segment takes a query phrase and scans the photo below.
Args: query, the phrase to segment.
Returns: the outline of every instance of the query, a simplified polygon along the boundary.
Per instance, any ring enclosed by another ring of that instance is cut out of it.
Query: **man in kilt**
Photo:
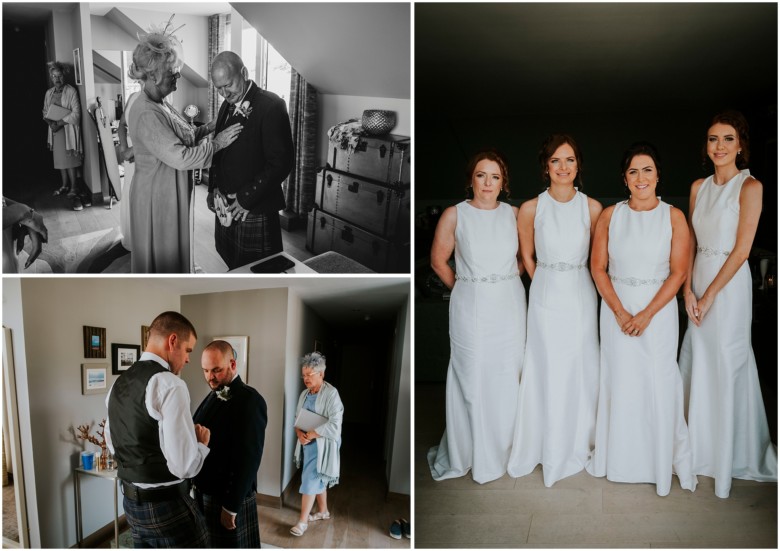
[[[255,498],[257,473],[262,456],[267,418],[266,402],[255,389],[245,384],[237,373],[234,350],[227,341],[217,340],[207,345],[202,354],[202,369],[211,391],[195,412],[194,421],[210,429],[212,436],[210,443],[211,452],[194,481],[196,500],[205,517],[212,547],[221,548],[260,548],[260,541],[257,506]]]
[[[211,71],[213,85],[224,99],[217,116],[215,133],[236,123],[242,124],[242,130],[232,146],[215,153],[209,173],[208,207],[217,213],[215,220],[215,245],[217,251],[231,270],[282,251],[281,227],[278,214],[286,205],[281,185],[292,169],[294,162],[294,151],[290,122],[284,100],[272,93],[261,89],[248,76],[248,72],[240,57],[233,52],[225,51],[217,55],[212,62]]]
[[[210,430],[194,424],[190,417],[190,399],[186,384],[178,376],[189,359],[198,335],[190,321],[178,312],[163,312],[151,323],[147,347],[139,359],[116,380],[107,397],[108,416],[105,429],[107,444],[116,457],[123,494],[123,504],[135,547],[176,548],[209,547],[208,534],[203,517],[190,495],[190,479],[200,471],[209,452]]]

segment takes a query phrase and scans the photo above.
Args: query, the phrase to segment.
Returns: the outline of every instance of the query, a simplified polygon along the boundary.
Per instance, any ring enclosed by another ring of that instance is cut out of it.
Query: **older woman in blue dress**
[[[303,408],[327,418],[326,422],[312,430],[304,431],[295,427],[298,440],[294,454],[294,460],[297,467],[302,467],[300,492],[302,496],[301,512],[298,523],[291,528],[290,532],[295,536],[304,535],[310,521],[325,520],[331,518],[327,506],[327,488],[338,483],[340,467],[339,449],[341,441],[341,428],[344,408],[337,389],[323,380],[326,367],[325,357],[316,351],[302,357],[302,376],[306,389],[300,395],[296,410],[296,419]],[[316,498],[318,512],[310,515]]]

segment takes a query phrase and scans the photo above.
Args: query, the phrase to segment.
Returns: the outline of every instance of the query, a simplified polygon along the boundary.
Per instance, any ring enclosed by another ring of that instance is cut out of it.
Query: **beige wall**
[[[25,468],[34,468],[42,547],[70,547],[76,542],[73,477],[73,468],[77,467],[79,452],[85,449],[94,451],[98,447],[75,438],[74,431],[76,426],[89,423],[95,426],[106,416],[105,394],[81,395],[81,363],[103,363],[108,365],[110,386],[117,377],[111,375],[110,343],[140,344],[140,328],[164,310],[179,310],[179,296],[162,290],[142,280],[79,278],[75,279],[27,278],[21,281],[25,363],[30,393],[29,398],[32,430],[33,457],[25,459]],[[88,534],[113,521],[113,494],[111,484],[88,476],[82,483],[84,533]],[[106,328],[107,359],[85,359],[83,349],[83,325]]]
[[[181,312],[192,321],[198,332],[198,343],[192,355],[190,365],[183,370],[182,377],[190,388],[193,412],[209,391],[200,368],[200,359],[204,346],[216,336],[244,335],[249,337],[248,356],[248,384],[256,389],[266,400],[268,411],[268,419],[263,456],[257,478],[258,493],[274,496],[281,496],[280,480],[283,438],[285,365],[288,290],[283,288],[183,296]]]

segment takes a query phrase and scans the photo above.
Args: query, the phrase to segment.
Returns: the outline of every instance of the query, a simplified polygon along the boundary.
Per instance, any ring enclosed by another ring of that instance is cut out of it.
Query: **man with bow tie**
[[[255,498],[257,473],[262,456],[267,418],[266,402],[255,389],[245,384],[237,374],[235,356],[232,346],[224,340],[212,341],[204,350],[201,361],[203,372],[211,391],[195,411],[194,422],[210,429],[210,452],[200,472],[194,479],[196,500],[205,518],[212,548],[260,548],[258,516]]]
[[[228,148],[220,151],[214,155],[209,174],[208,206],[217,214],[215,221],[215,243],[217,251],[231,270],[282,251],[281,227],[278,214],[286,205],[281,185],[292,169],[294,162],[294,151],[290,122],[284,100],[272,93],[261,89],[248,76],[248,72],[240,57],[233,52],[225,51],[214,57],[211,69],[212,82],[218,93],[225,99],[220,108],[216,121],[216,133],[237,122],[244,125],[238,139]]]

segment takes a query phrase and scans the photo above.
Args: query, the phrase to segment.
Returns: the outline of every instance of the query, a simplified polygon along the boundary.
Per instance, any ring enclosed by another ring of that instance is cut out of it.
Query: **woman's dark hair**
[[[581,150],[572,136],[564,133],[554,133],[546,138],[541,147],[539,153],[539,161],[541,169],[541,174],[542,180],[549,185],[550,180],[547,163],[558,148],[565,144],[570,145],[573,149],[577,165],[577,175],[575,181],[575,185],[581,190],[583,189],[582,170],[583,164]]]
[[[661,159],[657,149],[651,143],[642,141],[644,142],[636,142],[633,144],[624,152],[621,164],[621,176],[625,184],[625,173],[629,169],[632,159],[639,155],[644,155],[648,156],[653,160],[659,180],[662,172],[661,165]],[[655,194],[660,195],[659,190],[657,185]]]
[[[466,166],[466,185],[465,187],[467,199],[473,199],[472,178],[475,170],[478,163],[483,160],[489,160],[497,163],[501,172],[502,180],[502,188],[501,193],[503,193],[505,198],[509,198],[510,194],[508,165],[506,159],[502,153],[495,149],[490,148],[481,150],[476,153],[471,157]]]
[[[737,131],[741,154],[737,154],[736,165],[740,170],[748,168],[750,155],[749,136],[749,126],[747,120],[741,112],[734,110],[725,110],[715,115],[708,126],[702,149],[702,160],[704,167],[709,158],[707,151],[707,145],[709,137],[709,129],[716,124],[724,124],[732,126]]]

